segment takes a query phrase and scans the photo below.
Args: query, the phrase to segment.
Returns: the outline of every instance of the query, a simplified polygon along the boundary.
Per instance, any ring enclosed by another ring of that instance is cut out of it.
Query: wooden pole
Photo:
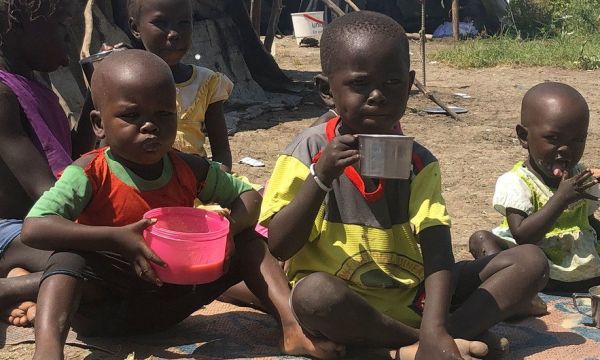
[[[360,11],[360,8],[351,0],[343,0],[355,11]]]
[[[90,56],[90,49],[94,24],[93,19],[93,10],[94,0],[88,0],[86,5],[84,9],[84,34],[82,43],[82,47],[80,51],[80,59]]]
[[[270,17],[268,26],[264,42],[264,45],[268,53],[270,53],[274,39],[277,26],[282,9],[282,0],[273,0],[272,4]]]
[[[426,85],[421,84],[418,79],[415,78],[414,82],[416,87],[429,99],[438,105],[447,112],[448,116],[449,115],[456,120],[460,121],[461,120],[457,114],[453,111],[444,103],[435,97],[435,95],[424,86]]]
[[[451,9],[452,17],[452,22],[453,36],[454,40],[459,40],[459,0],[453,0],[452,3],[452,11]]]
[[[426,0],[421,0],[421,21],[420,40],[420,44],[422,63],[422,71],[423,85],[427,84],[426,83],[426,54],[425,50],[426,36],[425,30],[426,12]]]
[[[258,37],[260,35],[261,13],[261,0],[251,0],[250,18],[251,18],[252,25]]]
[[[345,15],[345,12],[334,3],[333,1],[329,0],[321,0],[324,4],[330,8],[337,16],[341,16]]]

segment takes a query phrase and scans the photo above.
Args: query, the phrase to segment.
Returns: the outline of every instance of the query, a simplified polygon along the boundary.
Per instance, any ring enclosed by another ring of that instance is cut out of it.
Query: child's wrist
[[[315,165],[314,163],[310,165],[309,169],[310,173],[318,187],[325,192],[330,192],[332,189],[331,185],[326,185],[324,181],[318,176],[315,170]]]
[[[312,176],[316,176],[322,183],[324,185],[329,188],[330,188],[332,183],[335,178],[335,176],[331,176],[326,173],[327,172],[322,169],[322,167],[318,160],[316,163],[311,164],[311,169],[312,167],[311,174]]]

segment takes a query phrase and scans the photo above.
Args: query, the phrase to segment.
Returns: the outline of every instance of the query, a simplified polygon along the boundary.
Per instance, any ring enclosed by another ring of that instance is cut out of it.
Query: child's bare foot
[[[296,322],[296,324],[284,327],[283,332],[283,339],[281,349],[283,353],[290,355],[305,355],[320,359],[332,359],[341,357],[345,355],[345,346],[336,344],[335,343],[326,339],[318,339],[312,338],[306,335],[300,326]]]
[[[19,304],[15,307],[9,307],[3,312],[5,321],[12,325],[17,326],[21,326],[23,327],[32,325],[35,319],[36,309],[36,304],[30,301],[26,301]],[[30,274],[29,272],[21,268],[14,268],[7,273],[7,278],[13,278]],[[8,304],[10,300],[7,299]]]
[[[524,318],[532,316],[537,317],[543,316],[549,314],[546,303],[537,295],[535,295],[530,302],[520,307],[515,314],[510,317],[507,321],[518,321]]]
[[[462,358],[475,359],[482,359],[487,358],[488,350],[488,346],[484,342],[478,341],[472,341],[461,339],[454,339],[455,342],[458,348]],[[403,347],[399,349],[396,356],[396,360],[414,360],[418,349],[419,343],[417,343],[407,346]]]
[[[507,338],[498,335],[490,331],[485,331],[477,340],[487,344],[488,352],[485,358],[490,360],[497,359],[501,359],[508,353],[509,347],[509,342]]]
[[[24,327],[32,325],[35,319],[36,309],[36,304],[27,300],[26,302],[21,303],[18,307],[11,310],[8,316],[8,323],[15,326],[19,326]]]

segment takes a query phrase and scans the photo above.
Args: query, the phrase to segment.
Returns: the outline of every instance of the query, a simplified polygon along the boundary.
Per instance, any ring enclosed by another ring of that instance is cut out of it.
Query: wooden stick
[[[343,0],[355,11],[360,11],[360,8],[351,0]]]
[[[454,40],[459,40],[459,0],[453,0],[452,3],[452,11],[451,9],[452,15],[452,22],[453,36]]]
[[[84,22],[85,26],[84,35],[82,43],[82,47],[80,53],[80,58],[84,58],[90,56],[90,49],[94,24],[93,23],[93,10],[94,0],[87,0],[86,6],[84,10]]]
[[[274,40],[276,29],[282,9],[282,0],[273,0],[272,3],[271,12],[268,26],[264,42],[264,46],[270,54],[272,46]]]
[[[345,15],[345,12],[334,3],[333,1],[329,0],[321,0],[324,4],[330,8],[336,15],[341,16]]]
[[[261,11],[261,0],[251,0],[251,10],[250,8],[252,26],[257,34],[257,36],[260,36]]]
[[[458,121],[462,121],[461,120],[457,114],[453,111],[444,103],[435,97],[435,95],[430,91],[422,84],[421,84],[419,80],[415,78],[414,83],[417,88],[429,99],[438,105],[447,112],[447,114],[451,116],[453,118]]]
[[[425,0],[421,0],[421,19],[420,42],[420,46],[422,62],[422,70],[423,84],[426,85],[426,49],[425,45],[426,41],[425,25],[426,17],[426,4]]]

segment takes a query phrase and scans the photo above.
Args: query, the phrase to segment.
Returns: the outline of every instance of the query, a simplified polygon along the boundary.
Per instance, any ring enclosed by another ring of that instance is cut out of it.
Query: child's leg
[[[83,280],[80,276],[85,266],[85,259],[78,254],[65,252],[57,252],[50,257],[47,269],[41,282],[37,302],[37,317],[35,331],[36,348],[33,359],[64,359],[64,346],[73,315],[77,309],[79,302]]]
[[[16,326],[27,326],[32,324],[35,318],[36,312],[36,306],[34,302],[37,297],[40,279],[42,273],[38,272],[32,274],[21,268],[15,268],[8,273],[7,278],[0,278],[0,309],[3,309],[3,315],[9,324]]]
[[[536,245],[522,245],[500,252],[495,255],[468,262],[459,263],[458,281],[453,302],[462,305],[449,317],[448,328],[450,334],[455,337],[467,339],[475,339],[497,323],[517,314],[521,308],[530,304],[531,300],[545,285],[548,280],[548,262],[542,251]]]
[[[236,236],[236,251],[240,256],[239,266],[245,282],[248,287],[259,300],[261,305],[265,307],[265,310],[276,317],[282,326],[283,338],[282,350],[287,354],[300,355],[308,355],[320,358],[335,356],[343,352],[344,347],[336,345],[328,341],[309,340],[304,333],[293,314],[290,305],[290,288],[282,268],[278,261],[271,255],[265,242],[254,230],[248,230]]]
[[[498,237],[489,231],[481,230],[473,233],[469,239],[469,250],[475,259],[495,254],[505,249],[504,240]]]
[[[35,301],[38,291],[40,278],[51,252],[35,249],[24,245],[21,241],[20,236],[16,236],[9,244],[0,257],[0,309],[2,309],[3,316],[12,324],[18,326],[26,326],[31,324],[35,317]]]
[[[324,273],[313,273],[300,281],[293,290],[291,302],[295,314],[304,329],[312,334],[330,339],[337,343],[355,346],[375,347],[393,349],[416,343],[419,337],[419,331],[387,316],[379,312],[349,288],[344,281],[332,275]],[[464,357],[482,358],[487,351],[487,346],[481,342],[475,341],[456,340],[457,347]],[[401,360],[415,359],[416,347],[409,349],[401,354]]]
[[[313,334],[323,336],[337,343],[386,348],[396,348],[417,342],[419,337],[418,330],[403,324],[379,312],[348,287],[344,281],[330,274],[319,272],[306,276],[297,284],[292,293],[291,302],[293,310],[303,328]]]

